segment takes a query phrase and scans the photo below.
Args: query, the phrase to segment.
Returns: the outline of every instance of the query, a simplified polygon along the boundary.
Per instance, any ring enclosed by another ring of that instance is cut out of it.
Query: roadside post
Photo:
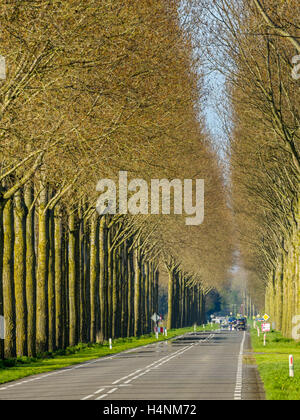
[[[113,339],[109,338],[109,347],[111,351],[112,349],[112,340]]]
[[[294,360],[293,355],[289,355],[289,377],[294,377]]]

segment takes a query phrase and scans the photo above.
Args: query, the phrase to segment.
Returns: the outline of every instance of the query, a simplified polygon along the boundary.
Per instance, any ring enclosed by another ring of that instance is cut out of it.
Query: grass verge
[[[251,340],[254,353],[259,372],[265,388],[266,396],[267,400],[300,400],[300,343],[288,338],[284,338],[279,332],[273,331],[267,333],[266,346],[263,345],[263,333],[258,337],[256,329],[251,329]],[[289,377],[289,356],[291,353],[294,357],[294,378]]]
[[[154,334],[145,335],[138,338],[133,337],[113,340],[113,347],[110,351],[108,343],[98,344],[80,344],[74,347],[69,347],[64,350],[60,350],[52,353],[48,352],[35,358],[23,357],[12,359],[0,360],[0,384],[20,379],[29,376],[53,371],[59,369],[78,364],[94,359],[111,355],[134,348],[160,341],[164,341],[171,338],[193,331],[193,327],[190,328],[176,329],[168,331],[168,336],[159,335],[158,341]],[[204,327],[197,327],[197,331],[205,331],[215,329],[218,327],[205,325]]]

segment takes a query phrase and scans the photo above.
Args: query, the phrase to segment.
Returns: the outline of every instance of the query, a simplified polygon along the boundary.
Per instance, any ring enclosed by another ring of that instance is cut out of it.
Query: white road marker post
[[[264,338],[263,345],[266,346],[266,333],[264,333]]]
[[[167,338],[167,328],[165,328],[164,332],[165,330],[165,335]]]
[[[112,349],[112,340],[113,339],[109,338],[109,347],[111,351]]]
[[[259,338],[260,336],[260,330],[258,326],[257,328],[257,334]]]
[[[293,355],[289,355],[289,377],[294,377],[294,360]]]
[[[158,339],[158,330],[155,331],[156,339]]]
[[[196,332],[196,328],[197,326],[195,322],[194,327],[194,332]]]

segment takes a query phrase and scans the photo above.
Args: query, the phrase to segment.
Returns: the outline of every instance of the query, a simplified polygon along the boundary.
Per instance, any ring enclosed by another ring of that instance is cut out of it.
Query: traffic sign
[[[264,320],[266,321],[271,317],[267,314],[265,314],[263,317]]]
[[[263,323],[262,325],[261,323],[262,332],[269,332],[271,328],[269,327],[271,327],[270,323]]]

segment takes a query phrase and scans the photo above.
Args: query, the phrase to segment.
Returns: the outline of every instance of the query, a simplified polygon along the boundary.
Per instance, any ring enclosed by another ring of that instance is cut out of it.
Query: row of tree
[[[209,7],[206,1],[201,2],[206,11],[205,17],[209,16],[213,23],[209,32],[208,37],[215,47],[212,65],[216,64],[225,77],[228,110],[226,114],[229,137],[228,155],[230,162],[229,176],[232,194],[232,205],[234,211],[240,262],[247,274],[249,292],[255,305],[269,314],[277,329],[282,331],[287,336],[291,336],[293,316],[300,314],[300,254],[299,210],[300,176],[299,85],[295,64],[300,51],[299,34],[299,2],[292,0],[279,2],[275,0],[249,0],[237,1],[217,0]]]
[[[214,149],[203,127],[202,117],[199,112],[201,77],[192,53],[192,44],[179,16],[179,1],[147,0],[101,0],[40,1],[37,8],[34,2],[14,0],[0,5],[1,53],[6,57],[7,78],[0,86],[1,105],[0,148],[0,315],[5,315],[6,337],[1,343],[1,357],[30,355],[84,342],[101,342],[109,338],[143,334],[151,330],[151,316],[158,308],[158,274],[166,269],[170,272],[169,327],[185,326],[204,319],[204,297],[211,288],[226,282],[231,261],[232,242],[231,221],[221,169]],[[120,170],[147,181],[160,178],[181,179],[205,178],[205,222],[200,226],[186,226],[184,218],[178,215],[144,215],[137,202],[138,214],[134,216],[123,214],[99,216],[96,210],[97,193],[96,188],[99,179],[108,178],[116,181]]]

